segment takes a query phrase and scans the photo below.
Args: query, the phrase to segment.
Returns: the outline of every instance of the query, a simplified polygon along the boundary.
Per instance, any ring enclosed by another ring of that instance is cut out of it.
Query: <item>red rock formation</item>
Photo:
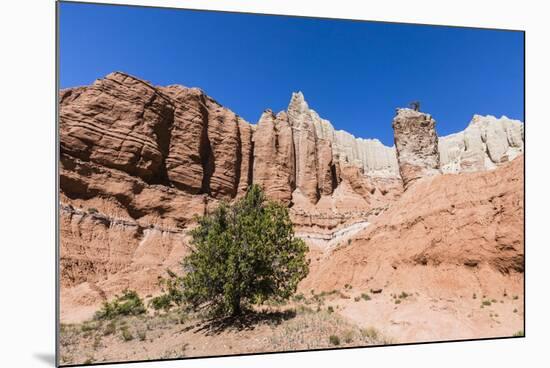
[[[318,187],[320,195],[328,195],[332,194],[337,185],[339,180],[337,176],[335,164],[333,162],[332,143],[327,140],[317,140],[317,167],[318,171],[317,175],[318,179]]]
[[[61,142],[61,152],[108,167],[119,169],[149,181],[160,182],[165,178],[164,159],[168,152],[169,138],[167,134],[173,118],[173,107],[171,101],[153,87],[147,83],[122,73],[112,73],[88,87],[67,90],[61,93],[59,122]]]
[[[410,109],[398,109],[392,124],[394,132],[395,143],[400,174],[406,188],[413,181],[422,177],[430,175],[436,175],[440,173],[440,160],[438,148],[438,138],[435,129],[435,121],[430,115]]]
[[[165,162],[168,179],[177,188],[193,194],[207,192],[209,188],[203,188],[204,164],[208,157],[209,147],[207,136],[208,114],[204,95],[200,90],[187,88],[178,85],[159,88],[172,99],[174,106],[174,120],[170,134],[171,138],[169,152]]]
[[[318,201],[320,196],[318,182],[318,149],[315,128],[309,108],[301,93],[294,93],[288,108],[288,117],[292,127],[296,161],[296,186],[304,196],[308,198],[313,204]]]
[[[253,153],[253,127],[246,121],[239,117],[238,120],[239,132],[241,148],[240,149],[240,165],[239,180],[237,190],[238,195],[244,195],[252,182],[253,172],[253,162],[254,158]]]
[[[397,201],[393,202],[385,212],[372,221],[371,225],[352,240],[352,246],[342,247],[334,251],[322,265],[312,271],[302,285],[304,289],[329,290],[343,287],[346,283],[358,288],[380,287],[397,279],[404,280],[415,272],[423,272],[422,287],[429,290],[431,282],[441,275],[438,267],[449,266],[458,267],[463,272],[475,273],[479,269],[485,269],[485,273],[511,274],[524,272],[523,204],[523,157],[521,156],[493,171],[425,177],[414,182]],[[369,281],[376,278],[376,286]]]
[[[260,185],[265,191],[267,196],[280,201],[288,205],[292,198],[292,193],[295,187],[294,144],[293,146],[292,130],[286,113],[282,112],[275,116],[270,110],[266,110],[262,115],[254,133],[254,159],[253,182]]]
[[[199,89],[179,86],[171,86],[160,89],[173,98],[175,109],[175,116],[171,136],[170,152],[167,161],[167,169],[170,180],[182,189],[194,193],[208,193],[215,197],[221,197],[232,198],[236,196],[239,185],[243,160],[247,163],[250,156],[250,133],[247,136],[248,124],[231,111],[223,107]],[[241,128],[245,137],[244,144],[241,135]],[[245,172],[244,179],[249,174]]]
[[[79,319],[89,316],[101,301],[130,286],[143,294],[158,291],[157,278],[168,267],[176,267],[188,250],[187,232],[194,224],[194,215],[204,215],[222,199],[231,201],[243,195],[252,182],[262,185],[269,197],[288,204],[297,233],[330,237],[345,227],[370,226],[353,249],[337,250],[323,268],[314,268],[306,283],[330,287],[344,280],[358,282],[372,270],[360,268],[367,262],[396,262],[414,267],[441,262],[458,262],[462,265],[485,264],[502,272],[519,272],[522,259],[522,243],[518,243],[521,227],[522,202],[518,194],[523,182],[517,159],[492,173],[463,174],[423,178],[439,172],[434,122],[428,115],[401,109],[394,121],[400,170],[408,189],[402,197],[403,183],[395,176],[389,147],[353,138],[357,149],[347,153],[356,163],[341,159],[332,144],[339,144],[338,150],[345,151],[345,133],[337,131],[308,107],[301,94],[294,94],[287,113],[264,112],[257,126],[251,125],[198,89],[179,86],[158,87],[122,73],[113,73],[89,86],[63,90],[60,95],[61,284],[62,318]],[[466,244],[462,250],[452,244]],[[473,199],[466,196],[476,192]]]

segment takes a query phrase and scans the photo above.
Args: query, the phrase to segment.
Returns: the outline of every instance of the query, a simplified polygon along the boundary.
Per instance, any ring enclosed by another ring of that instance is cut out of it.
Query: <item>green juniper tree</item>
[[[269,299],[279,301],[285,300],[295,293],[298,283],[307,275],[309,263],[306,259],[307,246],[302,240],[294,237],[293,228],[287,208],[276,202],[268,201],[260,187],[254,184],[249,189],[245,197],[231,205],[223,203],[211,213],[198,219],[198,227],[191,231],[193,251],[183,262],[186,273],[182,280],[184,299],[195,308],[206,308],[215,316],[235,316],[241,314],[244,306],[251,304],[260,304]]]

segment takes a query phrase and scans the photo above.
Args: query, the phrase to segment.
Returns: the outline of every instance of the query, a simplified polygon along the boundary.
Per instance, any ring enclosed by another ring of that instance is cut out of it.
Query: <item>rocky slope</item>
[[[353,246],[343,246],[334,250],[323,264],[309,275],[303,287],[312,287],[329,290],[348,284],[360,287],[381,288],[396,274],[429,268],[436,274],[438,267],[448,265],[475,272],[487,267],[504,274],[522,273],[524,260],[523,227],[523,160],[519,158],[495,170],[457,175],[428,176],[418,180],[381,215],[373,219],[367,229],[355,236]],[[427,285],[428,280],[423,280],[422,284]]]
[[[147,295],[158,291],[157,278],[167,268],[177,269],[180,260],[188,251],[187,231],[194,225],[194,216],[204,214],[221,200],[231,201],[243,195],[252,182],[261,185],[269,197],[288,205],[296,232],[310,243],[313,255],[321,252],[327,256],[366,231],[379,231],[387,237],[379,242],[391,244],[405,234],[401,224],[377,225],[390,214],[410,207],[413,215],[421,213],[410,203],[416,195],[435,200],[449,191],[442,183],[420,190],[427,176],[436,175],[433,182],[446,181],[454,188],[465,174],[450,176],[439,173],[479,171],[480,178],[495,178],[503,172],[498,168],[493,175],[484,171],[503,166],[523,151],[523,128],[520,122],[476,116],[466,131],[438,139],[430,115],[400,109],[394,121],[397,150],[374,140],[356,138],[344,131],[338,131],[309,107],[301,93],[293,93],[287,110],[276,114],[267,109],[254,126],[198,89],[176,85],[160,87],[117,71],[89,85],[60,91],[60,223],[62,320],[77,320],[90,315],[99,302],[128,287]],[[488,186],[486,192],[496,194],[497,186]],[[503,245],[507,238],[500,236],[496,243]],[[456,230],[457,241],[466,233]],[[464,223],[465,228],[475,228],[474,224]],[[483,187],[488,179],[478,179]],[[473,200],[469,211],[475,212]],[[330,282],[340,282],[340,276]]]

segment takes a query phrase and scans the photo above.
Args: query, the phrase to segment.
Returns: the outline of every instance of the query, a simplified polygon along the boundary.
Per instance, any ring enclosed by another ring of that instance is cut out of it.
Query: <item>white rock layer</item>
[[[383,145],[378,139],[369,139],[357,138],[348,132],[341,130],[335,130],[331,122],[320,117],[316,111],[310,109],[301,92],[292,93],[291,103],[289,105],[289,116],[297,116],[290,111],[299,111],[300,119],[297,129],[302,129],[304,123],[309,123],[314,125],[316,139],[327,140],[331,142],[334,162],[339,162],[342,164],[351,164],[361,168],[365,175],[373,177],[399,177],[399,172],[396,155],[394,147],[390,147]]]
[[[493,116],[474,115],[473,119],[464,131],[439,138],[439,147],[442,173],[452,173],[488,170],[494,169],[499,164],[512,160],[524,152],[524,126],[521,121],[509,119],[505,115],[499,119]]]
[[[386,146],[377,139],[370,139],[358,138],[343,130],[336,130],[329,120],[324,119],[314,110],[309,107],[302,92],[294,92],[288,110],[290,119],[293,126],[295,143],[298,157],[301,149],[305,147],[308,151],[314,149],[314,142],[321,140],[329,141],[332,147],[333,162],[342,165],[353,165],[361,168],[365,176],[384,178],[396,178],[400,176],[396,153],[395,146]],[[512,160],[524,151],[524,126],[521,121],[510,119],[505,116],[498,119],[493,116],[474,115],[468,127],[463,131],[438,138],[438,148],[440,155],[440,168],[443,173],[453,173],[489,170],[496,168],[498,164]],[[304,175],[300,172],[304,169],[306,162],[298,163],[296,169],[298,178]],[[308,171],[315,172],[315,168],[311,167]],[[314,128],[313,133],[310,128],[312,124]]]

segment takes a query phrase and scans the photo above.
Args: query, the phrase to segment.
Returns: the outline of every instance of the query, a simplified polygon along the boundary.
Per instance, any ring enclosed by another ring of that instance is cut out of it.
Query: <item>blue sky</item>
[[[396,107],[405,106],[412,100],[421,100],[421,109],[435,117],[439,136],[465,129],[473,114],[505,115],[523,121],[523,33],[519,32],[288,17],[118,6],[60,3],[60,84],[62,88],[87,85],[113,71],[123,71],[158,85],[179,84],[201,88],[219,102],[254,124],[266,107],[275,111],[286,110],[292,91],[302,91],[310,106],[337,128],[365,138],[377,138],[387,145],[393,145],[392,120]]]

